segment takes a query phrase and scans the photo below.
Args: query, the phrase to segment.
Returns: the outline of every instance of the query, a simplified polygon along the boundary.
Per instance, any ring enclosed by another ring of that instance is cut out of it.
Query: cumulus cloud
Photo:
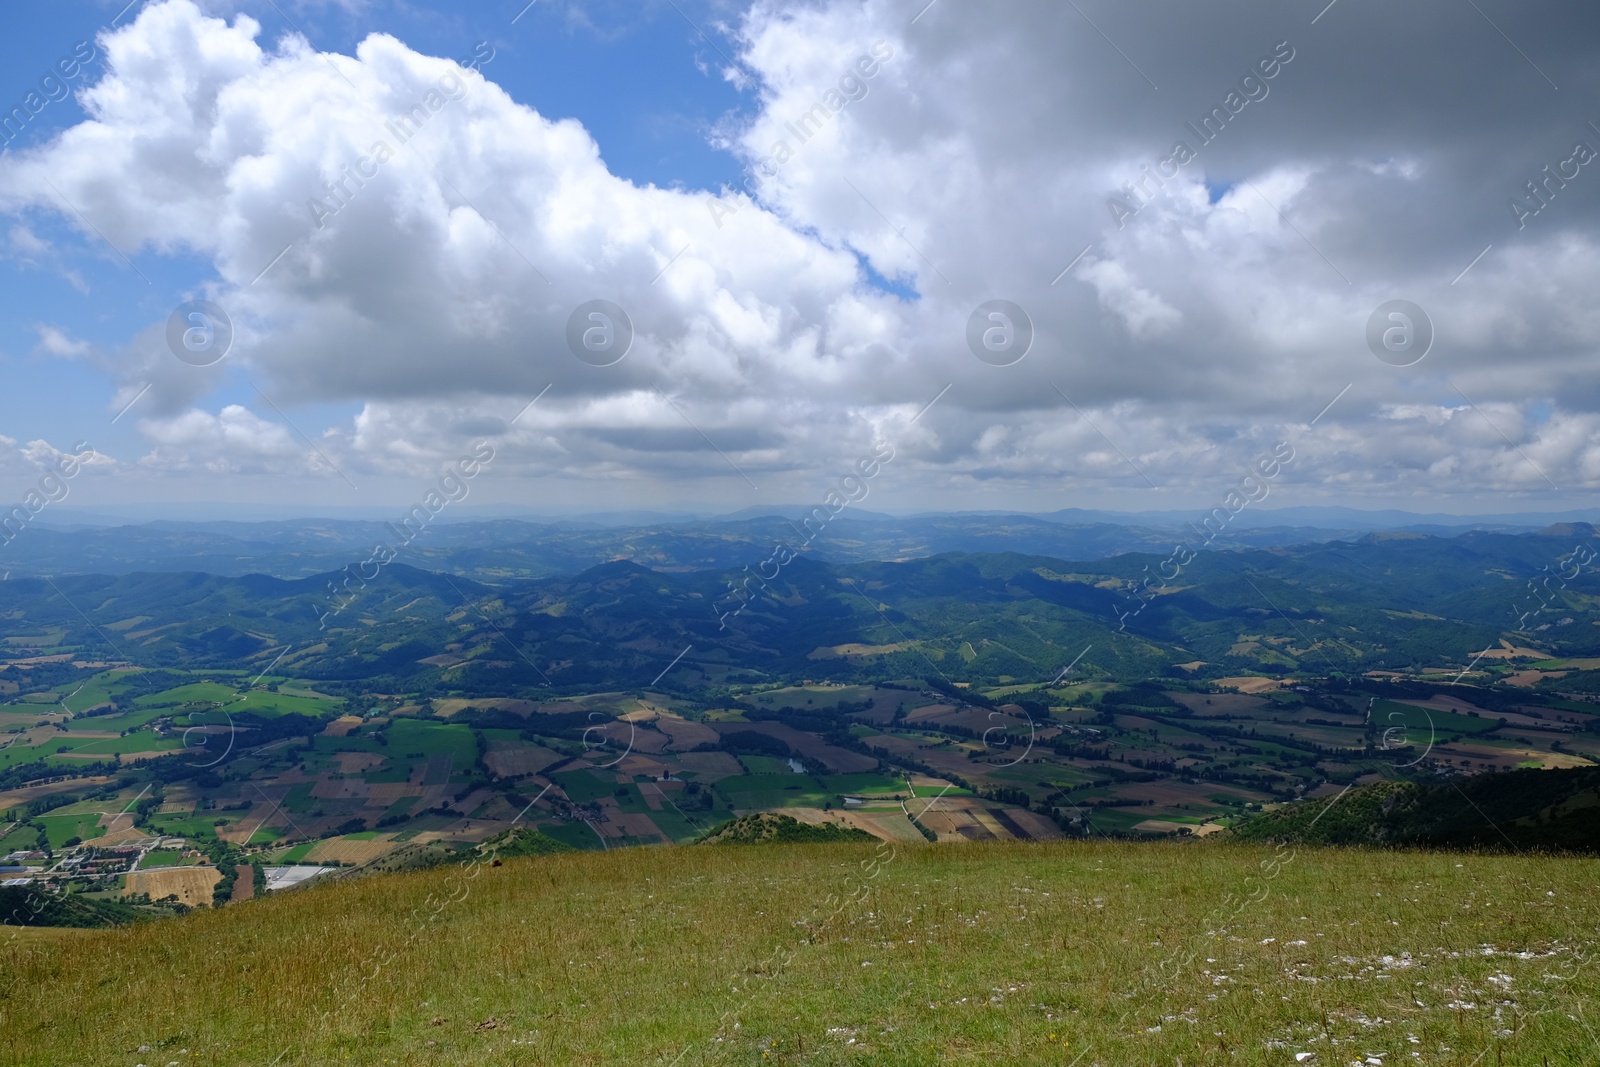
[[[40,325],[35,328],[39,338],[38,349],[42,353],[61,358],[78,358],[88,355],[92,350],[92,346],[87,342],[72,338],[56,327],[45,325]]]
[[[1585,172],[1521,229],[1505,201],[1588,132],[1567,99],[1594,97],[1593,36],[1557,31],[1564,14],[1517,29],[1535,69],[1486,26],[1439,2],[1381,14],[1338,8],[1316,23],[1263,1],[1219,11],[1171,1],[1156,19],[1115,8],[1094,12],[1104,36],[1070,5],[938,3],[921,15],[889,0],[755,3],[731,29],[755,107],[716,135],[750,170],[737,186],[712,192],[641,187],[608,173],[595,140],[575,120],[552,121],[496,86],[492,58],[473,71],[375,33],[349,56],[319,53],[297,36],[268,42],[250,16],[209,17],[188,0],[164,0],[101,39],[106,75],[82,95],[88,119],[0,165],[0,210],[60,211],[57,188],[120,249],[204,257],[215,269],[193,292],[225,307],[237,331],[227,362],[201,370],[174,361],[156,321],[103,364],[118,378],[117,409],[149,386],[139,422],[150,472],[423,472],[481,436],[501,450],[500,468],[529,476],[723,487],[695,492],[742,505],[743,479],[795,486],[895,434],[903,489],[931,506],[1062,506],[1069,491],[1155,486],[1205,495],[1273,439],[1306,440],[1293,474],[1306,488],[1442,495],[1594,486],[1600,463],[1584,434],[1599,406],[1594,369],[1597,177]],[[1397,296],[1422,303],[1436,327],[1435,350],[1418,366],[1397,371],[1365,350],[1366,317]],[[1005,369],[979,362],[966,347],[967,317],[996,297],[1021,304],[1035,327],[1029,358]],[[578,361],[566,347],[568,316],[594,298],[621,304],[637,333],[625,360],[605,368]],[[211,410],[214,392],[240,372],[280,405],[343,405],[349,421],[307,428],[313,449],[252,401]],[[80,356],[68,328],[41,328],[44,351]],[[1417,54],[1404,27],[1425,28],[1433,46]],[[11,245],[43,258],[19,222]],[[924,420],[910,418],[947,385],[954,386]],[[1313,430],[1307,424],[1336,394],[1343,399]]]

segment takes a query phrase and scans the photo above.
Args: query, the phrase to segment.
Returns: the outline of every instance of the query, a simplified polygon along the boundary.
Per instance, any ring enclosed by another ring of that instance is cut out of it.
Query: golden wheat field
[[[181,903],[191,906],[212,904],[214,885],[223,876],[216,867],[171,867],[137,871],[128,874],[125,895],[148,894],[151,899],[160,899],[174,895]]]

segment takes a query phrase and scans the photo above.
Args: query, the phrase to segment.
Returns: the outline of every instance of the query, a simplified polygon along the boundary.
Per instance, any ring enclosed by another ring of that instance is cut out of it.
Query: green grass
[[[594,831],[588,826],[581,823],[542,824],[537,828],[545,834],[576,849],[591,850],[599,850],[602,846]]]
[[[721,779],[716,783],[716,788],[730,796],[734,794],[776,791],[785,791],[791,786],[799,786],[802,791],[817,791],[817,779],[807,775],[799,775],[786,772],[779,774],[752,774]]]
[[[301,863],[318,842],[305,842],[288,850],[276,858],[275,863],[279,865],[291,865]]]
[[[355,734],[346,736],[317,736],[312,739],[312,750],[316,755],[326,757],[339,752],[367,752],[383,755],[387,754],[385,748],[370,734]],[[332,766],[335,761],[326,758],[325,765]]]
[[[1094,829],[1101,833],[1130,833],[1137,824],[1154,817],[1151,810],[1145,809],[1123,810],[1112,808],[1096,807],[1087,810],[1089,821]]]
[[[199,701],[212,702],[230,702],[236,700],[239,694],[235,688],[214,682],[204,681],[182,686],[137,698],[134,703],[141,706],[167,706]]]
[[[430,755],[447,754],[452,757],[454,770],[458,773],[471,766],[477,760],[477,745],[469,727],[463,724],[449,724],[426,720],[405,718],[393,721],[383,730],[389,741],[388,746],[371,749],[399,758],[408,753],[421,751]]]
[[[44,746],[45,750],[53,752],[61,744],[66,744],[75,757],[88,759],[108,759],[114,754],[139,752],[174,751],[186,747],[181,731],[163,737],[147,731],[142,731],[122,737],[87,739],[63,736],[63,741]]]
[[[182,851],[174,849],[161,849],[148,851],[138,865],[141,870],[163,867],[177,866],[183,862]]]
[[[388,742],[384,744],[375,738],[373,729],[368,725],[361,734],[343,737],[319,736],[313,739],[313,755],[305,761],[314,769],[322,769],[331,765],[330,755],[339,752],[369,752],[404,762],[407,754],[421,753],[425,756],[446,755],[451,757],[452,776],[458,778],[477,761],[477,745],[469,727],[463,724],[450,724],[428,720],[406,718],[392,722],[382,730]]]
[[[106,671],[95,675],[84,681],[80,687],[75,684],[64,688],[61,701],[71,711],[78,713],[109,700],[127,687],[130,674]]]
[[[774,757],[746,755],[737,757],[739,761],[749,774],[793,774],[793,770],[786,759]]]
[[[66,724],[69,731],[108,732],[119,732],[141,728],[152,721],[172,713],[171,708],[153,708],[110,715],[98,715],[75,718]]]
[[[772,708],[786,706],[814,710],[829,710],[844,702],[857,702],[874,696],[874,688],[870,686],[846,686],[838,688],[814,686],[791,686],[754,694],[746,699],[763,707]],[[907,701],[914,700],[916,694],[906,693]]]
[[[1565,710],[1578,712],[1593,716],[1600,716],[1600,704],[1574,700],[1551,696],[1553,697],[1545,697],[1545,702],[1548,706]]]
[[[1381,698],[1373,707],[1372,721],[1380,731],[1397,726],[1403,727],[1412,742],[1425,745],[1429,738],[1430,726],[1438,739],[1459,735],[1468,736],[1490,732],[1498,727],[1497,717],[1487,713],[1476,717],[1409,705]]]
[[[0,770],[4,770],[14,765],[36,761],[54,754],[59,744],[68,743],[65,735],[53,735],[49,745],[37,747],[29,747],[16,742],[0,750]],[[58,741],[56,737],[63,739]]]
[[[242,814],[238,812],[226,813],[211,811],[186,816],[180,815],[152,815],[149,824],[159,833],[170,836],[209,840],[215,837],[214,825],[219,818],[229,823],[238,822]]]
[[[52,848],[61,848],[65,842],[75,837],[81,840],[87,840],[101,836],[105,831],[99,827],[100,815],[87,813],[61,814],[51,812],[37,817],[39,824],[44,826]]]
[[[274,693],[263,690],[251,690],[245,695],[245,699],[229,705],[228,711],[247,711],[270,717],[293,713],[321,717],[331,716],[338,712],[344,702],[335,698],[280,692]]]
[[[69,767],[84,760],[108,759],[116,751],[145,751],[181,747],[181,738],[168,739],[173,743],[163,745],[151,734],[136,735],[132,738],[85,739],[81,736],[64,733],[53,732],[38,746],[29,747],[19,739],[0,750],[0,770],[19,764],[45,759],[64,763]],[[82,749],[82,759],[75,760],[60,751],[64,747],[68,753]],[[10,738],[0,738],[0,744],[4,744]]]
[[[971,796],[975,794],[970,790],[954,786],[937,786],[925,785],[913,787],[912,795],[916,797],[963,796]]]
[[[393,802],[380,817],[380,819],[402,815],[409,811],[417,802],[419,796],[404,796]]]
[[[549,776],[567,795],[572,802],[582,804],[613,794],[618,787],[613,775],[611,781],[603,781],[586,770],[559,771]]]
[[[753,774],[721,779],[713,786],[714,791],[722,796],[731,808],[754,810],[801,806],[805,807],[820,806],[824,803],[839,800],[839,795],[831,791],[813,776],[788,772],[780,774]]]
[[[731,794],[726,797],[730,808],[748,811],[775,810],[790,807],[820,807],[826,803],[833,803],[837,806],[843,799],[830,793],[798,791],[788,792],[760,791]]]
[[[613,792],[613,797],[621,811],[628,813],[637,813],[654,814],[645,803],[640,790],[637,785],[617,786],[613,788],[622,790],[621,796]]]
[[[908,792],[908,786],[904,779],[871,773],[824,775],[820,780],[826,788],[836,793],[865,796]]]
[[[8,951],[0,1058],[22,1065],[167,1063],[401,1065],[550,1063],[904,1065],[934,1064],[1225,1065],[1276,1067],[1312,1051],[1314,1064],[1534,1065],[1595,1063],[1600,1047],[1577,1019],[1592,1015],[1600,905],[1591,892],[1592,859],[1272,848],[1221,844],[876,845],[862,844],[628,850],[506,860],[500,868],[451,868],[338,882],[171,921],[18,943]]]
[[[684,814],[666,805],[663,810],[648,812],[652,822],[675,843],[686,843],[696,839],[726,817],[726,811],[690,811]]]
[[[1045,787],[1056,781],[1070,781],[1073,768],[1065,768],[1058,764],[1042,763],[1036,764],[1020,763],[1007,767],[996,768],[978,761],[972,764],[971,773],[1022,787]]]
[[[282,807],[294,814],[303,814],[308,813],[316,806],[317,802],[310,794],[315,787],[315,783],[301,782],[291,787],[285,796]]]

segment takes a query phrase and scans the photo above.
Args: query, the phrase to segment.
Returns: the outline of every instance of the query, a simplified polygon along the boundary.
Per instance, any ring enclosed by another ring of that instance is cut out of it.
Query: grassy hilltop
[[[940,846],[878,842],[560,853],[340,882],[161,923],[7,939],[0,977],[0,1061],[37,1065],[296,1064],[868,1064],[989,1063],[1105,1065],[1449,1064],[1453,1066],[1600,1063],[1594,1005],[1600,970],[1585,964],[1600,946],[1600,907],[1593,859],[1360,851],[1283,846],[1098,842]]]

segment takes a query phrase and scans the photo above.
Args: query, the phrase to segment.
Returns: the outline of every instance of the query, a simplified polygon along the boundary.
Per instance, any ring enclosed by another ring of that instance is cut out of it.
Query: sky
[[[1211,508],[1236,491],[1257,507],[1331,505],[1469,514],[1593,507],[1599,485],[1600,10],[1575,0],[1529,8],[1506,0],[1277,2],[959,0],[394,2],[390,0],[65,0],[0,15],[0,497],[20,500],[76,457],[44,493],[56,507],[165,506],[188,518],[247,505],[305,514],[416,503],[449,470],[473,469],[462,504],[558,512],[637,509],[729,510],[844,495],[873,511]]]

